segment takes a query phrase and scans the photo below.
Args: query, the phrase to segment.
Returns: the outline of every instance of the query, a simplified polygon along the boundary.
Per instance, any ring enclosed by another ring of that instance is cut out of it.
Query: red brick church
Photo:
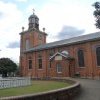
[[[24,27],[23,26],[22,31],[20,34],[21,38],[20,39],[20,65],[21,75],[24,76],[29,76],[34,78],[39,77],[37,78],[46,77],[72,77],[76,75],[80,75],[80,77],[95,78],[100,78],[100,32],[93,33],[91,34],[85,35],[63,40],[50,43],[46,43],[46,39],[47,33],[45,33],[45,29],[42,31],[39,30],[39,18],[33,13],[29,18],[29,25],[28,30],[24,31]]]

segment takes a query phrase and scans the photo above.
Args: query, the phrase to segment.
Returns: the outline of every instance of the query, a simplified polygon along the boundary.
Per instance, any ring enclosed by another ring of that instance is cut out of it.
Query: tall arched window
[[[38,55],[38,68],[41,69],[42,69],[42,54],[40,52]]]
[[[85,63],[84,65],[84,54],[83,50],[78,50],[78,59],[79,67],[84,67]]]
[[[32,69],[32,60],[31,56],[28,60],[28,65],[29,69]]]
[[[97,65],[100,66],[100,47],[97,47],[96,50],[96,55],[97,61]]]
[[[61,73],[62,72],[62,68],[61,63],[57,63],[56,67],[57,69],[57,73]]]

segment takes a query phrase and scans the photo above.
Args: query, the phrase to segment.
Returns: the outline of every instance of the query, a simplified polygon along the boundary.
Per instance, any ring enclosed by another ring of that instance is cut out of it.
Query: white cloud
[[[59,32],[57,36],[59,38],[57,39],[61,39],[60,40],[74,37],[82,35],[85,31],[84,30],[80,30],[75,27],[71,26],[63,26],[61,31]]]
[[[20,44],[19,41],[14,41],[10,43],[9,43],[7,47],[8,48],[12,48],[12,49],[16,48],[20,48]]]
[[[0,57],[7,57],[12,59],[13,61],[18,62],[19,62],[19,53],[20,55],[19,50],[20,52],[19,48],[13,49],[8,48],[4,48],[4,49],[0,51]]]
[[[38,11],[38,14],[40,18],[40,28],[45,27],[47,32],[50,34],[48,35],[52,35],[54,36],[58,34],[58,31],[59,33],[61,29],[64,25],[76,27],[80,29],[84,29],[86,33],[94,32],[98,30],[96,29],[94,24],[95,22],[95,20],[93,16],[93,9],[91,5],[93,4],[91,4],[87,5],[83,4],[80,2],[75,2],[72,0],[73,1],[63,0],[51,0],[51,1],[47,3],[43,6],[40,9],[39,7],[40,11]],[[51,42],[49,41],[53,41],[56,40],[52,38],[52,39],[53,40],[49,39],[51,37],[48,37],[48,41]]]
[[[7,29],[11,29],[12,26],[14,26],[19,22],[19,20],[22,16],[21,12],[20,12],[15,4],[11,3],[4,3],[0,1],[0,12],[1,12],[3,16],[0,20],[0,28],[3,30]],[[14,24],[15,24],[15,25],[14,25]]]
[[[11,3],[4,3],[0,1],[0,13],[1,13],[3,17],[1,18],[0,19],[0,29],[2,32],[3,33],[0,32],[0,35],[4,35],[3,34],[7,35],[7,39],[10,35],[10,37],[14,35],[12,34],[17,34],[15,33],[11,33],[15,31],[16,32],[15,30],[17,29],[18,25],[21,21],[22,17],[22,13],[20,12],[15,4]]]
[[[27,3],[26,9],[23,10],[25,11],[20,11],[17,6],[17,4],[3,2],[3,0],[0,0],[0,48],[2,51],[1,50],[0,55],[1,57],[5,56],[10,57],[17,60],[18,62],[19,54],[19,49],[15,48],[17,49],[6,48],[8,44],[12,42],[13,41],[19,41],[19,32],[21,32],[21,27],[24,26],[26,30],[28,27],[28,18],[32,12],[33,7],[36,11],[35,12],[38,16],[40,20],[40,28],[41,30],[44,26],[46,29],[46,31],[49,35],[47,39],[48,42],[54,41],[58,39],[54,36],[57,36],[63,26],[72,26],[78,28],[79,30],[84,29],[87,33],[96,31],[96,29],[94,25],[95,21],[95,20],[92,14],[93,13],[92,4],[86,5],[77,0],[77,2],[73,0],[48,0],[43,4],[39,5],[35,3],[34,4],[34,0],[33,1],[33,4],[28,5]],[[18,2],[28,2],[28,0],[15,0]]]
[[[27,2],[29,0],[15,0],[18,2]]]
[[[19,54],[19,50],[17,49],[13,49],[11,50],[12,49],[7,49],[6,47],[8,44],[9,43],[13,41],[18,41],[20,36],[19,35],[20,30],[21,32],[21,27],[23,19],[23,15],[20,10],[19,10],[15,4],[11,3],[5,3],[1,1],[0,2],[0,15],[1,13],[0,20],[0,48],[2,51],[0,53],[0,57],[7,56],[5,57],[9,56],[7,57],[12,57],[18,61]],[[15,52],[17,53],[13,53],[12,53],[12,51]],[[15,56],[13,55],[15,54]]]

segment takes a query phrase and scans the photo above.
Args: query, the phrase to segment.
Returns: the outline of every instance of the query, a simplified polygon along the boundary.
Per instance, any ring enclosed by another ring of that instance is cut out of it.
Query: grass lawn
[[[61,88],[69,86],[70,84],[62,82],[52,81],[34,81],[33,80],[32,85],[23,87],[11,88],[5,89],[1,89],[0,92],[0,97],[13,96],[22,95],[36,93],[47,91]]]

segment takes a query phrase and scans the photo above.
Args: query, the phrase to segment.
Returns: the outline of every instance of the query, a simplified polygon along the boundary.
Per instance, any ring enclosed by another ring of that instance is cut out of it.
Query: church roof
[[[40,19],[36,16],[38,15],[33,14],[31,16],[30,14],[29,20],[31,18],[35,18]]]
[[[51,48],[58,47],[65,45],[67,46],[68,45],[77,44],[86,42],[93,41],[100,40],[100,32],[97,32],[93,33],[85,35],[75,37],[71,38],[58,41],[45,44],[40,45],[33,48],[29,49],[26,51],[24,52],[29,52],[42,50]]]
[[[60,55],[68,59],[69,60],[73,60],[72,56],[71,58],[70,55],[67,55],[63,53],[58,52],[56,53],[52,56],[50,58],[51,61],[55,56]]]

